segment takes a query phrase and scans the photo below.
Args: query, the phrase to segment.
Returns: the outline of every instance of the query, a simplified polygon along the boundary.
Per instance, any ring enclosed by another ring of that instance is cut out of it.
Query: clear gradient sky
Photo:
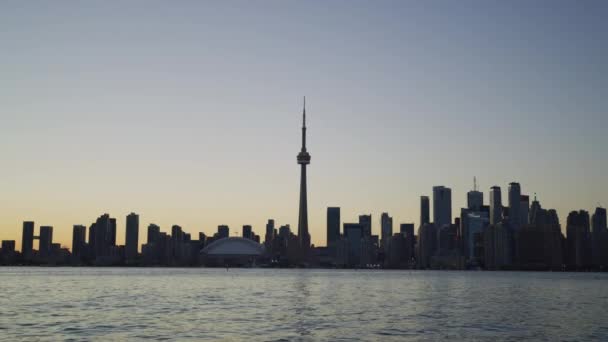
[[[1,1],[0,10],[0,239],[15,239],[20,250],[22,220],[54,226],[54,240],[71,247],[72,224],[89,224],[106,211],[118,219],[118,243],[124,243],[125,217],[131,211],[140,214],[140,242],[146,238],[146,225],[157,222],[165,232],[178,223],[188,232],[214,233],[218,224],[229,224],[232,234],[240,234],[242,224],[251,224],[262,237],[268,217],[297,230],[299,170],[295,157],[299,151],[302,95],[307,95],[308,148],[313,158],[308,173],[310,230],[314,244],[325,245],[326,206],[341,206],[343,222],[356,221],[359,214],[372,213],[374,233],[379,233],[380,212],[389,211],[396,223],[419,221],[419,195],[430,195],[434,184],[452,187],[454,216],[464,204],[475,175],[487,201],[491,185],[501,185],[505,200],[508,182],[519,181],[525,194],[537,193],[543,207],[557,209],[564,229],[566,214],[573,209],[593,210],[598,203],[608,204],[608,1],[179,1],[67,1],[61,2]]]

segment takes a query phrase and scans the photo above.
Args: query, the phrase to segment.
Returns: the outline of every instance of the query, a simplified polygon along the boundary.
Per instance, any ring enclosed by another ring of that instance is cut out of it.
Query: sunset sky
[[[188,232],[213,234],[220,223],[230,225],[232,235],[240,235],[242,224],[252,224],[256,233],[263,236],[265,223],[270,217],[297,230],[299,169],[295,159],[300,147],[302,96],[307,96],[308,150],[312,157],[308,170],[309,224],[313,244],[325,245],[326,206],[341,206],[343,222],[356,221],[359,214],[372,213],[374,234],[380,232],[380,214],[385,211],[393,216],[395,224],[419,221],[419,195],[430,195],[434,184],[452,187],[453,213],[457,216],[476,175],[487,204],[490,185],[501,185],[505,201],[508,182],[519,181],[525,194],[537,193],[543,207],[558,209],[563,230],[568,211],[608,204],[608,2],[604,1],[200,1],[66,1],[50,2],[2,1],[0,9],[0,239],[15,239],[20,250],[22,220],[54,226],[54,240],[71,248],[72,224],[89,224],[106,211],[118,219],[118,243],[124,243],[125,216],[132,211],[140,215],[140,242],[145,241],[147,224],[156,222],[164,232],[177,223]]]

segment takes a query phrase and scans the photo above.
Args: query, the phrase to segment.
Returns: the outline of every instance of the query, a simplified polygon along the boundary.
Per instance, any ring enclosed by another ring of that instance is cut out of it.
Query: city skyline
[[[343,222],[354,222],[361,213],[372,213],[374,233],[379,233],[379,215],[387,211],[396,223],[419,223],[419,195],[432,196],[432,186],[444,185],[452,189],[452,215],[457,216],[476,175],[487,205],[491,185],[501,186],[503,203],[507,203],[507,185],[518,181],[525,196],[537,195],[544,205],[557,210],[563,230],[569,211],[606,206],[608,154],[605,84],[607,49],[603,43],[605,3],[542,2],[537,4],[461,3],[423,6],[409,3],[354,4],[345,9],[339,5],[279,4],[258,7],[244,2],[237,10],[227,4],[190,4],[179,7],[157,4],[142,12],[138,4],[55,4],[52,8],[27,4],[4,4],[0,13],[0,35],[8,52],[0,56],[1,102],[0,153],[3,157],[0,173],[0,238],[16,241],[20,250],[22,221],[54,227],[53,239],[70,247],[73,224],[85,224],[106,211],[116,218],[120,232],[130,211],[140,215],[140,242],[146,225],[153,222],[166,229],[177,223],[189,232],[213,232],[220,223],[236,228],[248,223],[261,233],[268,218],[297,227],[298,176],[287,159],[301,146],[296,133],[301,119],[297,104],[303,93],[309,97],[310,120],[307,145],[315,154],[315,165],[308,170],[308,223],[313,245],[325,245],[326,207],[340,206]],[[117,243],[124,244],[124,234],[118,234]]]

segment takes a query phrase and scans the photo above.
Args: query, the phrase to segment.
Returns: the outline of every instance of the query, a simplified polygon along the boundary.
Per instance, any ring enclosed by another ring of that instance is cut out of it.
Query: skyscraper
[[[147,234],[147,244],[155,243],[159,241],[160,233],[160,227],[157,225],[152,223],[148,225]]]
[[[521,227],[526,226],[529,222],[529,217],[530,205],[529,196],[527,195],[521,195],[520,200],[520,221]]]
[[[304,96],[303,116],[302,137],[302,147],[297,157],[297,161],[301,168],[300,195],[299,211],[298,230],[298,236],[301,247],[306,250],[310,247],[310,236],[308,230],[307,192],[307,186],[306,167],[310,162],[311,157],[306,148],[306,121],[305,100]]]
[[[72,254],[75,258],[79,258],[82,256],[86,243],[86,227],[83,225],[74,225],[73,228]]]
[[[389,216],[388,213],[382,213],[381,216],[381,239],[382,247],[386,249],[390,238],[393,234],[393,221],[392,217]]]
[[[521,227],[521,189],[519,183],[513,182],[509,184],[508,192],[509,216],[509,223],[511,228],[516,230]]]
[[[371,214],[367,215],[359,215],[359,222],[362,226],[362,237],[371,237],[372,223],[372,219]]]
[[[420,226],[421,226],[425,224],[430,223],[430,206],[429,197],[427,196],[421,196],[420,199]]]
[[[478,191],[477,187],[476,178],[474,178],[474,188],[473,190],[468,192],[467,195],[467,208],[473,211],[480,211],[480,210],[483,205],[483,193],[479,191]]]
[[[250,225],[243,225],[242,228],[242,237],[245,238],[254,240],[253,239],[253,235],[252,226]]]
[[[139,216],[134,213],[130,213],[126,218],[126,227],[125,250],[125,258],[127,261],[136,259],[138,254],[138,248]]]
[[[275,223],[274,219],[269,219],[266,225],[265,241],[264,243],[268,251],[270,249],[272,245],[272,240],[274,239],[275,231]]]
[[[217,233],[217,237],[220,238],[225,238],[229,237],[229,227],[226,225],[219,225],[218,228]]]
[[[498,186],[492,186],[490,189],[490,224],[494,225],[498,223],[502,220],[502,211],[501,188]]]
[[[41,226],[40,228],[39,245],[39,252],[42,257],[46,257],[50,255],[51,251],[52,243],[53,227],[51,226]]]
[[[333,246],[335,242],[337,242],[340,238],[340,226],[341,222],[340,213],[340,207],[327,207],[327,246]]]
[[[443,226],[450,225],[452,220],[451,199],[451,189],[443,186],[434,186],[433,189],[433,222],[439,230]]]
[[[33,249],[34,231],[34,222],[30,221],[23,222],[22,239],[22,244],[21,251],[23,256],[25,260],[31,258]]]

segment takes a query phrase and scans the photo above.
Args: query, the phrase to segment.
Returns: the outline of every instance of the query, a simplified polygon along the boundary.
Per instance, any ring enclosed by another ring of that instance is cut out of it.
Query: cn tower
[[[304,96],[303,113],[302,140],[302,145],[301,150],[297,156],[297,162],[301,167],[300,194],[298,230],[298,236],[301,248],[305,252],[310,246],[310,237],[308,229],[307,193],[307,186],[306,167],[310,162],[311,157],[306,148],[306,119],[305,98]]]

